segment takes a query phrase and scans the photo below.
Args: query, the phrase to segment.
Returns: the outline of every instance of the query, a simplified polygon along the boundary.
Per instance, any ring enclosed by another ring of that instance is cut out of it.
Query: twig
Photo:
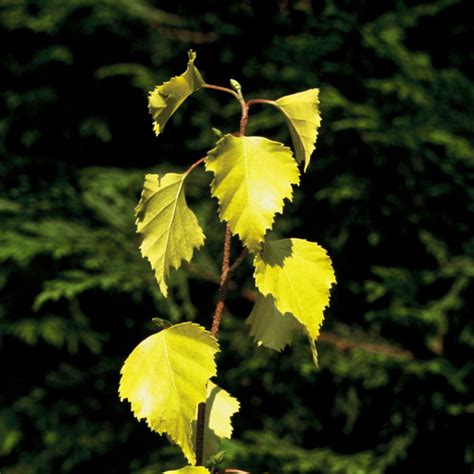
[[[202,163],[207,159],[207,156],[206,156],[202,158],[201,158],[193,163],[184,173],[186,176],[198,166]]]
[[[247,106],[249,107],[255,104],[268,104],[275,105],[276,103],[276,101],[265,99],[260,99],[256,98],[258,99],[251,99],[246,102]]]
[[[232,95],[240,102],[240,98],[238,94],[233,90],[229,88],[224,87],[210,84],[205,83],[202,87],[205,88],[219,91],[231,94]]]
[[[248,254],[248,249],[246,248],[244,248],[240,255],[230,267],[229,269],[229,273],[232,274],[243,261]]]

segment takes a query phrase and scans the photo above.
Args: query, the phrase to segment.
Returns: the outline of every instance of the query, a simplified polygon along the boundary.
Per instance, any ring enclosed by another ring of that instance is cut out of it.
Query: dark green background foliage
[[[5,1],[0,2],[1,85],[1,131],[0,340],[2,369],[0,403],[0,468],[3,474],[65,472],[150,473],[185,464],[178,450],[133,418],[127,403],[120,403],[117,394],[120,366],[134,346],[155,330],[151,317],[196,321],[209,328],[221,256],[223,227],[215,218],[216,203],[208,197],[210,176],[198,169],[188,187],[188,200],[207,233],[206,246],[184,270],[174,273],[170,299],[162,299],[148,263],[140,257],[133,216],[145,172],[179,170],[204,155],[213,145],[211,126],[234,132],[239,120],[239,105],[219,92],[200,91],[185,103],[158,139],[154,136],[146,106],[147,93],[154,85],[184,71],[189,47],[198,50],[197,65],[208,82],[226,86],[231,76],[241,82],[247,97],[275,98],[312,87],[320,87],[323,123],[312,163],[284,217],[278,217],[275,234],[320,242],[331,254],[338,279],[319,344],[320,370],[314,368],[304,339],[280,355],[253,346],[243,322],[251,308],[252,275],[249,263],[238,270],[222,326],[219,383],[240,399],[243,408],[235,418],[235,440],[226,444],[226,465],[259,472],[302,473],[466,472],[474,459],[474,325],[472,321],[474,261],[473,113],[474,105],[472,27],[463,1],[439,0],[430,3],[366,1],[189,1],[93,0]],[[252,111],[249,131],[289,142],[285,124],[275,109],[257,105]],[[241,251],[235,240],[233,254]]]

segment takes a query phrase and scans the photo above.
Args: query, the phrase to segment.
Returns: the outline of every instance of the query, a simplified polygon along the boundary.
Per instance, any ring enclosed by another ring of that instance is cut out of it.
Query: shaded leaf
[[[256,255],[254,262],[255,266],[255,271],[254,275],[257,287],[263,295],[271,294],[274,298],[277,309],[282,313],[291,313],[300,323],[304,325],[312,340],[317,339],[324,316],[322,311],[329,303],[329,291],[332,284],[336,281],[330,258],[324,249],[315,243],[300,239],[284,239],[275,241],[266,241],[262,253]]]
[[[250,325],[250,336],[252,336],[257,344],[280,352],[285,346],[291,344],[295,335],[302,327],[292,314],[288,313],[283,314],[276,308],[274,297],[270,294],[264,296],[259,293],[256,300],[250,315],[246,320],[246,324]]]
[[[143,241],[140,247],[142,256],[147,258],[155,272],[155,276],[163,295],[167,296],[168,287],[166,282],[170,268],[179,268],[183,259],[190,262],[195,248],[199,248],[204,242],[204,235],[195,215],[188,207],[185,199],[184,188],[185,174],[168,173],[161,177],[156,174],[147,174],[140,201],[136,208],[137,218],[136,222],[137,232],[143,234]]]
[[[246,324],[250,325],[250,336],[253,336],[257,345],[266,347],[273,350],[280,351],[288,345],[292,344],[294,337],[298,332],[303,332],[307,335],[313,360],[316,366],[318,366],[318,358],[314,340],[310,335],[307,329],[290,313],[282,314],[277,308],[275,304],[275,300],[271,294],[264,296],[259,293],[251,313],[247,319]]]
[[[292,184],[299,184],[299,172],[290,150],[281,144],[262,137],[237,137],[227,134],[218,142],[216,147],[208,153],[208,158],[205,163],[206,170],[214,172],[214,179],[211,185],[211,192],[219,201],[219,218],[228,222],[233,234],[238,234],[245,245],[253,252],[257,251],[264,238],[266,231],[272,227],[275,214],[282,212],[285,198],[292,199]]]
[[[156,86],[154,90],[149,93],[149,111],[153,119],[153,128],[157,136],[162,132],[168,120],[189,95],[201,88],[204,83],[200,73],[194,65],[196,54],[193,50],[188,52],[189,59],[187,68],[185,72],[179,76],[174,77],[168,81],[158,86]]]
[[[192,431],[192,422],[195,418],[198,404],[206,400],[206,385],[211,377],[216,374],[215,354],[219,349],[217,342],[212,335],[197,324],[186,322],[171,327],[153,335],[144,340],[134,349],[125,362],[121,370],[122,375],[119,390],[120,400],[129,399],[134,416],[139,419],[145,418],[149,427],[160,434],[167,433],[171,440],[179,445],[189,462],[194,465],[195,454],[191,437]]]
[[[295,150],[295,156],[299,164],[304,160],[304,170],[306,171],[309,165],[311,155],[315,148],[315,144],[319,127],[321,123],[321,118],[319,108],[319,89],[310,89],[305,91],[283,97],[275,101],[275,105],[283,114],[288,125]]]

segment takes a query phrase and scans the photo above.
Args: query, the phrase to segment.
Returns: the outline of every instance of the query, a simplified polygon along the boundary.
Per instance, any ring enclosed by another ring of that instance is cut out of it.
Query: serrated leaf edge
[[[204,245],[206,237],[201,227],[195,214],[188,205],[186,199],[185,194],[184,197],[185,204],[188,209],[194,216],[199,227],[202,240],[200,244],[192,248],[189,258],[182,257],[176,265],[169,265],[165,272],[164,271],[162,280],[158,277],[157,272],[151,259],[143,253],[143,245],[144,237],[142,238],[142,242],[140,245],[140,252],[142,257],[149,261],[150,265],[154,271],[155,277],[158,283],[160,290],[166,298],[168,294],[168,285],[165,279],[169,278],[170,269],[178,270],[181,266],[182,262],[190,262],[194,255],[195,251],[199,250]],[[160,187],[160,182],[167,174],[161,175],[153,173],[149,173],[145,175],[145,181],[140,198],[139,202],[135,208],[135,214],[136,216],[135,225],[138,225],[139,218],[138,214],[140,213],[144,189],[146,182],[148,176],[156,177],[158,181],[158,187]],[[180,195],[182,191],[184,194],[184,183],[188,175],[185,173],[176,173],[182,175],[181,183],[177,192],[175,201],[172,222],[174,219],[175,213]],[[158,192],[163,190],[164,188],[158,190],[148,196],[148,200]],[[166,241],[168,246],[169,234]],[[144,236],[144,234],[137,231],[140,235]]]
[[[144,416],[140,417],[136,417],[136,410],[133,408],[138,405],[127,397],[122,395],[122,376],[119,383],[119,397],[120,401],[128,400],[133,415],[138,421],[145,420],[146,425],[150,428],[150,430],[158,433],[161,435],[166,434],[181,450],[186,458],[192,465],[196,462],[195,458],[189,458],[179,443],[178,440],[165,430],[160,431],[160,430],[152,426],[151,422]],[[201,325],[187,321],[182,323],[177,324],[163,330],[160,333],[174,329],[180,326],[194,326],[199,330],[201,334],[206,333],[211,337],[216,346],[216,352],[214,353],[220,352],[220,346],[217,338],[204,328]],[[189,424],[190,426],[188,440],[191,452],[195,455],[191,437],[192,433],[192,422],[195,420],[191,420]],[[208,381],[217,375],[217,365],[215,361],[215,354],[214,356],[214,364],[213,373],[209,376]],[[198,405],[206,401],[207,399],[207,387],[204,391],[204,396],[196,405],[196,411]],[[123,369],[128,358],[128,356],[122,365],[119,375],[123,376]],[[130,352],[129,356],[146,338],[145,338]]]
[[[293,186],[300,186],[300,176],[298,173],[298,180],[295,184],[290,182],[291,187],[289,197],[284,197],[281,201],[281,209],[274,212],[272,219],[268,226],[264,226],[264,230],[265,232],[262,237],[258,242],[254,249],[247,247],[251,253],[256,253],[261,252],[262,245],[265,241],[265,237],[268,231],[272,229],[276,218],[277,214],[282,215],[285,204],[285,200],[292,202],[294,195],[293,190]],[[219,209],[218,210],[218,217],[220,221],[228,223],[221,214],[222,204],[221,198],[215,194],[215,184],[216,178],[214,177],[211,182],[211,195],[218,200]],[[220,142],[224,140],[228,136],[234,136],[231,134],[226,134],[217,141],[215,147],[209,151],[207,155],[208,157],[205,162],[205,167],[206,171],[211,172],[215,176],[213,171],[208,168],[208,163],[212,153],[216,151],[219,146]],[[291,149],[282,143],[277,141],[271,140],[265,137],[255,136],[259,138],[263,138],[273,143],[277,144],[282,148],[288,150],[294,159],[294,155]],[[240,232],[231,231],[234,236],[238,236],[239,240],[243,243],[243,239]]]
[[[265,293],[259,286],[257,282],[257,267],[255,261],[257,257],[262,252],[260,252],[254,256],[254,270],[253,274],[255,285],[258,290],[262,295],[266,296],[271,295],[275,301],[275,305],[279,311],[283,314],[288,313],[292,314],[295,318],[302,326],[308,333],[309,337],[312,338],[311,334],[307,325],[302,322],[298,319],[296,315],[289,310],[284,311],[278,307],[276,295],[273,294],[269,291]],[[332,261],[326,249],[320,245],[315,242],[309,241],[305,239],[298,239],[300,240],[304,240],[307,242],[313,243],[317,245],[324,251],[325,257],[326,255],[331,263],[332,274],[334,281],[330,285],[328,289],[328,299],[327,304],[322,307],[323,318],[321,322],[318,326],[317,334],[314,341],[318,338],[323,323],[325,318],[324,311],[329,307],[331,298],[331,290],[337,282],[334,269],[332,265]],[[287,238],[293,240],[298,238]],[[276,239],[279,240],[285,240],[283,239]]]
[[[186,69],[183,73],[173,76],[168,80],[162,83],[155,86],[148,94],[148,110],[153,119],[152,123],[152,127],[154,132],[157,137],[164,131],[164,126],[160,127],[159,123],[154,119],[149,102],[151,96],[155,93],[159,94],[166,101],[167,96],[157,89],[163,88],[168,85],[177,79],[186,74],[188,70],[192,68],[194,69],[193,73],[199,78],[201,83],[198,87],[195,86],[193,80],[193,86],[194,90],[183,99],[183,102],[193,93],[202,88],[202,86],[205,82],[202,77],[198,69],[194,66],[194,62],[196,58],[196,52],[191,49],[188,52],[188,61]]]
[[[296,147],[291,132],[295,127],[292,125],[290,117],[278,101],[289,96],[283,96],[283,97],[271,102],[283,115],[287,124],[288,128],[290,132],[290,137],[293,143],[295,150],[295,158],[298,163],[304,162],[303,170],[306,172],[311,160],[311,156],[314,152],[316,148],[316,144],[319,133],[318,132],[319,129],[323,120],[321,115],[319,112],[319,126],[316,127],[314,133],[314,140],[311,136],[312,146],[313,147],[306,160],[306,150],[302,142],[301,145],[303,149],[304,155],[301,160],[298,161],[298,158],[296,152]],[[320,88],[312,88],[302,92],[313,91],[317,91],[316,96],[316,105],[319,111],[320,100],[319,98]],[[294,129],[295,133],[299,136],[301,135]],[[290,94],[290,96],[295,94]]]

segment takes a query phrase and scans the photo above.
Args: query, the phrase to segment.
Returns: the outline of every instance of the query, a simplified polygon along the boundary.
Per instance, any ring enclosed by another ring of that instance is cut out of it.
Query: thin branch
[[[271,100],[267,99],[261,99],[255,98],[257,99],[251,99],[246,102],[247,106],[249,107],[255,104],[269,104],[273,105],[277,104],[276,101]]]
[[[380,354],[389,357],[402,357],[413,360],[415,358],[413,353],[410,351],[394,345],[383,343],[374,343],[364,342],[348,339],[331,332],[324,331],[320,333],[319,341],[333,346],[337,349],[344,352],[356,349],[362,350],[365,352],[375,354]]]
[[[186,176],[198,166],[202,163],[207,159],[207,156],[201,158],[192,164],[184,173]]]
[[[238,267],[243,261],[248,254],[248,249],[245,247],[239,256],[230,267],[229,269],[229,273],[232,274]]]
[[[213,33],[203,33],[196,31],[180,28],[176,28],[163,26],[156,22],[150,22],[164,37],[171,38],[185,43],[204,44],[215,42],[218,36]]]
[[[233,90],[229,88],[224,87],[210,84],[205,83],[202,87],[205,88],[219,91],[227,93],[233,95],[240,103],[240,98],[238,94]]]

